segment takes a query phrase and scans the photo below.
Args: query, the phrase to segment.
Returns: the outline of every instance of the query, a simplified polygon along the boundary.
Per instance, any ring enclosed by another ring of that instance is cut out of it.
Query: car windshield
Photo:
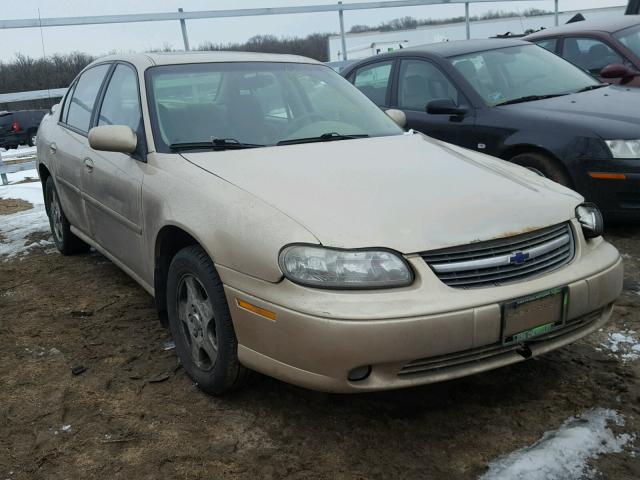
[[[171,151],[181,148],[206,148],[209,143],[221,149],[266,146],[307,141],[326,141],[365,137],[400,135],[403,131],[364,95],[330,68],[323,65],[290,63],[242,62],[236,63],[208,63],[160,66],[149,69],[146,76],[155,142],[159,151]]]
[[[524,45],[478,52],[448,58],[451,62],[489,106],[497,105],[557,96],[597,87],[600,83],[582,70],[545,49],[535,45]]]
[[[622,30],[613,34],[618,40],[633,52],[636,56],[640,57],[640,24],[632,27]]]

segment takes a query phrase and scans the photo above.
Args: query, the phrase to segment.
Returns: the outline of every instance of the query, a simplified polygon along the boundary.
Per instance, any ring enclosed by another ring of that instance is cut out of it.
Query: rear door
[[[382,108],[388,107],[390,103],[391,88],[391,84],[394,62],[393,60],[386,60],[367,64],[358,68],[350,77],[353,84],[363,93],[378,106]]]
[[[471,148],[472,142],[467,142],[469,130],[474,127],[474,118],[470,104],[462,93],[440,67],[430,61],[420,58],[403,58],[399,65],[396,85],[392,101],[393,106],[405,112],[407,119],[407,127],[424,133],[432,137],[451,143]],[[458,106],[466,108],[468,113],[461,115],[437,114],[428,114],[426,108],[432,100],[450,99]]]
[[[112,152],[96,151],[87,146],[85,152],[83,170],[83,186],[87,215],[92,238],[103,248],[138,274],[142,273],[143,258],[142,251],[142,212],[141,201],[144,161],[139,154],[127,154]],[[118,63],[114,67],[97,108],[98,113],[94,119],[94,125],[123,125],[128,126],[137,133],[139,139],[144,139],[138,81],[136,70],[130,64]]]
[[[82,232],[88,235],[89,231],[82,195],[85,152],[88,146],[87,136],[90,126],[96,100],[111,64],[100,64],[85,71],[78,79],[67,95],[59,119],[60,128],[52,129],[48,145],[50,158],[55,166],[55,176],[57,189],[63,209],[70,223]]]

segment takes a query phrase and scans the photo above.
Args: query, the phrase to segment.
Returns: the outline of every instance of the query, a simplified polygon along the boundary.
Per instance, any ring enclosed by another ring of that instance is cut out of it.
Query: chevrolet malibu
[[[302,57],[223,53],[159,54],[105,57],[89,65],[73,82],[62,102],[45,118],[38,133],[38,165],[55,244],[64,255],[96,249],[118,265],[154,297],[161,321],[169,326],[180,362],[205,392],[221,395],[242,385],[253,370],[308,388],[336,392],[358,392],[414,386],[460,377],[519,362],[573,342],[603,326],[622,287],[622,264],[617,250],[601,238],[602,222],[599,211],[576,193],[519,166],[401,129],[402,111],[381,112],[368,98],[327,66]]]

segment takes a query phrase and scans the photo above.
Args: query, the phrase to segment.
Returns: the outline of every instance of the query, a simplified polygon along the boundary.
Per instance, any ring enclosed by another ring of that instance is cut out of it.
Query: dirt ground
[[[619,411],[627,421],[619,432],[640,433],[640,361],[622,363],[599,347],[609,332],[640,329],[640,227],[610,228],[608,236],[625,255],[626,272],[625,291],[617,303],[612,320],[604,330],[557,352],[511,367],[455,381],[407,390],[351,396],[316,393],[260,376],[254,385],[226,398],[212,398],[201,393],[178,364],[173,350],[165,348],[170,339],[159,323],[150,296],[99,253],[64,258],[48,246],[0,264],[0,479],[155,479],[159,478],[418,479],[472,479],[485,472],[488,461],[537,441],[545,431],[556,429],[569,417],[599,406]],[[607,479],[640,479],[640,451],[636,450],[602,456],[592,464]]]

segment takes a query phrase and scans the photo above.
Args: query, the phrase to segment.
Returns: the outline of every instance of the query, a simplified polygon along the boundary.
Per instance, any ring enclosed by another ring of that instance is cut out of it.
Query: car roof
[[[263,53],[227,51],[196,51],[194,52],[160,52],[133,54],[118,54],[102,57],[94,61],[89,66],[109,61],[123,61],[131,63],[143,69],[155,65],[168,65],[202,63],[258,62],[298,63],[315,64],[322,64],[314,59],[301,56]]]
[[[532,45],[530,42],[523,41],[519,39],[482,39],[478,40],[464,40],[435,43],[401,49],[360,60],[356,65],[368,61],[374,58],[377,59],[391,58],[399,56],[413,56],[423,54],[426,56],[437,56],[445,58],[490,50],[515,46]],[[349,64],[348,70],[353,67]]]
[[[598,32],[613,33],[626,28],[636,25],[640,25],[640,17],[636,15],[621,15],[621,16],[604,20],[585,20],[543,30],[524,37],[527,40],[559,35],[567,33],[592,32]]]

